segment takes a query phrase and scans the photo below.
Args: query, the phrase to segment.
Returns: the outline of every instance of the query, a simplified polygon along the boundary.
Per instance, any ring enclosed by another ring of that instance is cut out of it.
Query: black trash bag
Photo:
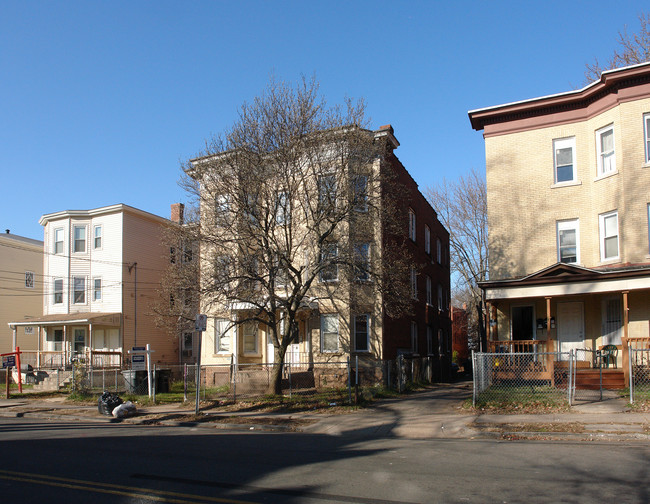
[[[104,415],[111,416],[113,409],[123,403],[122,399],[116,394],[106,391],[98,398],[98,409],[99,413]]]

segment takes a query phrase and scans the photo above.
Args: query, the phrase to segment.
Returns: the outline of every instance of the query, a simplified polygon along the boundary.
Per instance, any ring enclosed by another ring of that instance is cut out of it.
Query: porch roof
[[[650,265],[628,265],[598,269],[557,263],[532,274],[518,278],[482,282],[478,285],[485,291],[487,300],[525,298],[556,297],[573,295],[628,291],[646,289],[650,289]]]
[[[16,326],[48,326],[66,324],[87,324],[91,323],[98,324],[102,324],[112,326],[119,326],[121,319],[121,313],[79,312],[81,313],[57,314],[36,317],[26,320],[8,322],[9,327]]]

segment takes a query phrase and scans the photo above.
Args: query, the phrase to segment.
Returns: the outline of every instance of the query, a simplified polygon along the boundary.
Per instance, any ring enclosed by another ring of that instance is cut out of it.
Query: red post
[[[11,367],[7,367],[6,370],[6,399],[10,399],[10,391],[11,371]]]
[[[18,377],[19,393],[23,394],[22,393],[22,386],[21,369],[20,354],[20,350],[18,346],[17,345],[15,349],[16,353],[16,362],[18,373]]]

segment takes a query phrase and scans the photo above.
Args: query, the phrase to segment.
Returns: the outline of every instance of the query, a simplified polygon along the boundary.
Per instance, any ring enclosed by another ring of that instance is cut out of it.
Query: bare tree
[[[410,310],[408,276],[410,264],[396,227],[400,218],[399,185],[385,158],[392,151],[387,141],[365,127],[364,103],[347,101],[345,107],[328,108],[314,80],[304,80],[297,86],[272,81],[263,94],[240,108],[239,117],[228,131],[209,140],[203,153],[184,164],[181,182],[200,212],[200,225],[179,227],[182,243],[200,243],[200,266],[193,279],[182,273],[169,275],[171,290],[179,291],[179,284],[199,292],[202,312],[229,319],[230,327],[251,322],[264,327],[274,348],[274,365],[269,393],[281,394],[282,367],[288,347],[296,337],[301,317],[319,303],[325,302],[331,309],[368,304],[379,298],[387,315],[398,316]],[[385,197],[388,186],[392,197]]]
[[[613,55],[602,65],[596,58],[592,64],[586,64],[585,77],[587,84],[595,81],[599,79],[603,71],[625,66],[642,63],[646,62],[650,60],[650,14],[640,14],[638,17],[640,24],[640,28],[639,32],[631,35],[627,33],[627,27],[618,32],[618,39],[619,49],[614,51]]]
[[[442,180],[439,184],[426,190],[426,196],[438,213],[439,218],[450,234],[450,249],[452,288],[454,292],[454,299],[463,304],[467,304],[470,323],[469,335],[475,342],[477,336],[484,333],[481,327],[482,294],[478,283],[488,279],[489,264],[488,257],[487,195],[485,178],[476,169],[472,169],[468,174],[462,175],[455,181]]]

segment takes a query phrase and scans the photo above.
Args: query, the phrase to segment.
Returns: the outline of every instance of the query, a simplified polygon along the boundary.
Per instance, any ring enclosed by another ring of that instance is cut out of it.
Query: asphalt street
[[[206,502],[359,503],[498,502],[649,502],[650,448],[645,441],[608,442],[508,441],[481,439],[413,439],[301,433],[251,432],[205,429],[194,427],[149,426],[61,420],[56,421],[22,418],[0,418],[0,444],[5,458],[0,470],[0,492],[3,502],[165,502],[188,503]]]

